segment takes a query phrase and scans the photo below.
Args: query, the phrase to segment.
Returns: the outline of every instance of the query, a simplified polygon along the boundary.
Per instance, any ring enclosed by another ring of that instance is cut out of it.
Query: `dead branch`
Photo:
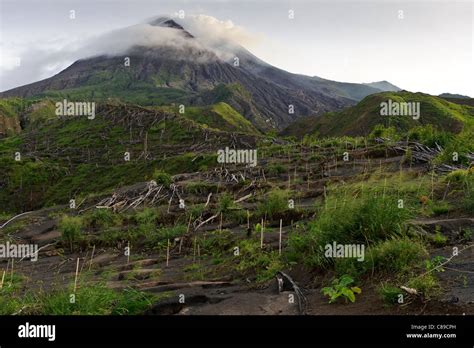
[[[299,314],[304,314],[306,309],[307,300],[302,291],[300,288],[289,275],[281,271],[277,271],[277,282],[278,280],[278,275],[282,277],[284,281],[285,280],[289,282],[294,290],[295,293],[298,301],[298,306]]]

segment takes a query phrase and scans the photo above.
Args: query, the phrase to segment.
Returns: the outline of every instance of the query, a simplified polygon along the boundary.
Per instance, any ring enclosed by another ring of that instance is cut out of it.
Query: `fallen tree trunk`
[[[293,289],[297,298],[298,302],[298,310],[300,315],[305,314],[306,307],[307,303],[307,300],[299,286],[294,281],[289,275],[281,271],[277,271],[277,278],[278,284],[281,284],[283,289],[285,281],[291,284],[291,286]],[[283,283],[281,283],[281,280],[283,280]],[[280,285],[279,287],[279,292],[280,290]],[[278,277],[280,276],[281,278]]]

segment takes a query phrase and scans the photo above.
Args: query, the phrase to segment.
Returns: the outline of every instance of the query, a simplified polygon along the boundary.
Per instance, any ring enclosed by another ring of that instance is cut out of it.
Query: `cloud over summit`
[[[59,72],[77,60],[100,55],[116,56],[125,54],[135,47],[160,48],[171,48],[177,59],[196,59],[188,52],[200,52],[199,59],[203,60],[214,59],[231,60],[242,46],[253,46],[257,41],[257,36],[253,35],[229,20],[223,21],[208,15],[189,15],[182,19],[177,16],[169,17],[194,37],[187,36],[183,30],[150,24],[156,17],[138,24],[114,30],[95,36],[90,36],[83,38],[73,38],[54,42],[50,37],[46,42],[31,43],[18,45],[12,50],[5,49],[0,67],[0,90],[4,90],[46,78]],[[14,64],[19,58],[21,62],[20,67]],[[178,53],[183,49],[183,54]]]

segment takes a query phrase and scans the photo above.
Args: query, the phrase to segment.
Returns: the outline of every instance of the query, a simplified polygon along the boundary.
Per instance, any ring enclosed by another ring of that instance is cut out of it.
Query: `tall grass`
[[[392,238],[375,244],[370,246],[365,254],[364,260],[360,263],[357,259],[343,258],[337,259],[335,263],[335,270],[338,275],[348,274],[356,278],[371,271],[381,274],[389,274],[406,275],[417,267],[421,267],[423,261],[428,257],[428,253],[425,247],[421,241],[411,239],[406,237],[400,238]]]
[[[16,313],[39,315],[134,315],[141,314],[161,298],[169,295],[163,294],[159,296],[128,288],[121,291],[116,291],[106,287],[104,284],[93,284],[79,287],[76,291],[74,301],[71,301],[72,289],[59,289],[46,293],[41,291],[36,293],[30,292],[25,294],[15,293],[8,286],[0,290],[0,314],[5,315],[10,315]]]
[[[153,295],[145,293],[132,289],[125,289],[119,292],[108,288],[104,285],[96,284],[79,288],[76,293],[74,303],[70,303],[70,291],[60,290],[44,295],[40,298],[41,306],[39,310],[41,314],[52,315],[130,315],[142,313],[153,304]]]
[[[107,228],[111,226],[119,224],[121,222],[121,218],[118,214],[114,214],[110,209],[94,209],[92,212],[84,216],[84,221],[85,225],[95,228]]]
[[[69,243],[70,249],[73,250],[73,244],[81,239],[81,234],[83,226],[83,218],[76,216],[77,217],[64,215],[61,219],[59,223],[59,229],[61,233],[63,241]]]
[[[288,209],[288,200],[290,196],[290,191],[286,190],[276,189],[272,189],[268,194],[266,198],[257,206],[257,210],[256,214],[259,216],[265,216],[270,219],[274,218],[275,216],[284,212]]]
[[[352,196],[344,197],[334,195],[328,198],[315,221],[310,224],[309,232],[304,235],[291,235],[289,242],[289,257],[295,260],[300,259],[313,266],[327,266],[332,262],[324,256],[324,246],[335,242],[341,244],[352,244],[356,243],[366,245],[403,235],[404,231],[404,225],[412,215],[408,209],[400,209],[397,204],[397,197],[389,195],[383,195],[369,192],[356,197]]]

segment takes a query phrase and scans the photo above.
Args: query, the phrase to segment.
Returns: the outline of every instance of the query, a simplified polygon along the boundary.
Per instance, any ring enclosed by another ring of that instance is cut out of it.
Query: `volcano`
[[[202,106],[226,102],[261,130],[282,129],[301,117],[339,110],[352,105],[367,95],[380,92],[393,85],[387,84],[360,84],[339,82],[287,72],[264,62],[243,47],[231,42],[205,42],[186,29],[186,24],[167,17],[158,17],[140,27],[167,38],[158,45],[144,45],[137,34],[137,43],[118,54],[110,53],[78,60],[64,70],[49,78],[3,92],[1,96],[66,98],[80,100],[102,100],[117,99],[143,105],[179,105]]]

